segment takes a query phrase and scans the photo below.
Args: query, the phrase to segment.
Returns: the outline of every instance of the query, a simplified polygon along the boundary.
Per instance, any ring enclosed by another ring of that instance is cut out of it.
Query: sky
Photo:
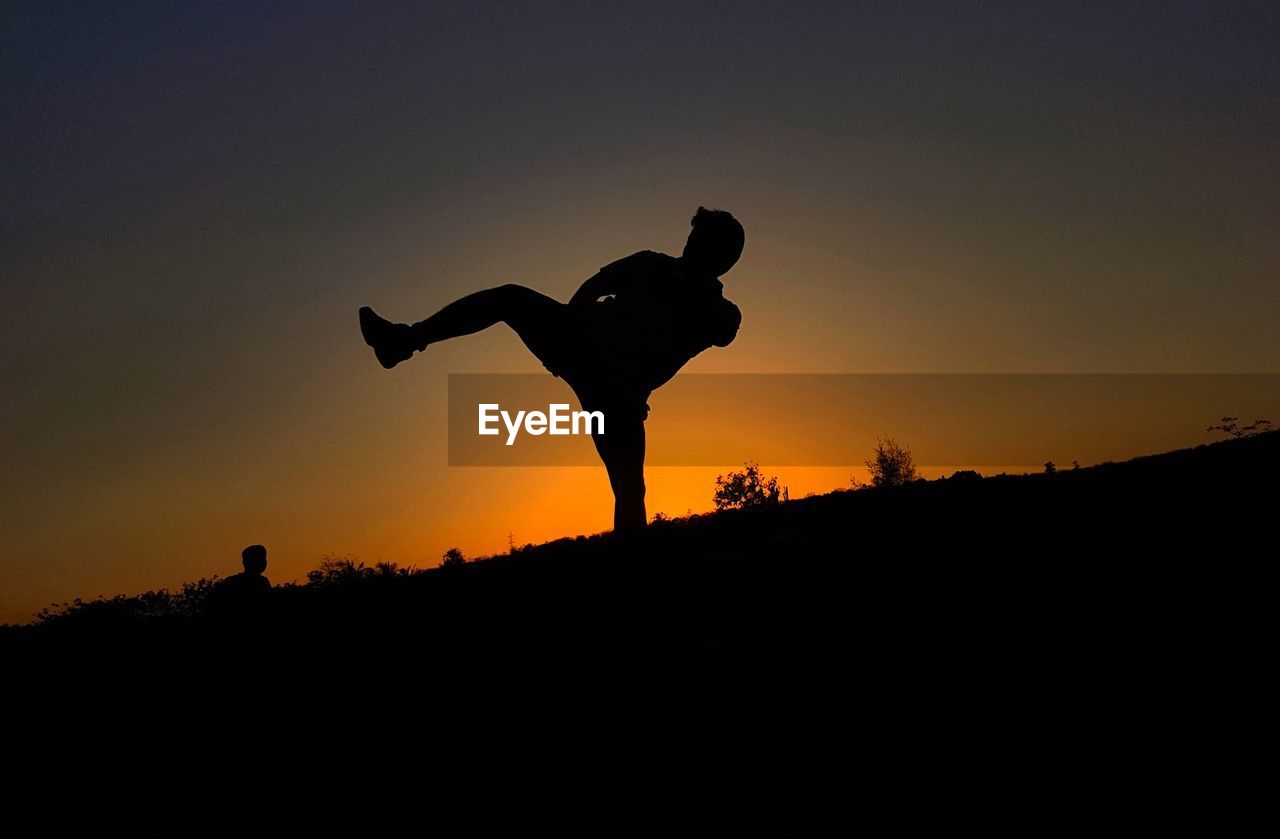
[[[64,3],[47,0],[0,7],[0,444],[0,621],[21,621],[52,601],[150,589],[237,570],[242,546],[266,543],[275,582],[299,578],[327,552],[429,567],[452,545],[471,555],[608,527],[610,507],[603,470],[447,467],[445,428],[448,373],[541,371],[512,334],[501,327],[440,347],[389,373],[376,366],[355,327],[359,305],[411,322],[470,290],[516,281],[564,300],[599,267],[643,248],[678,253],[696,206],[729,208],[748,230],[743,260],[723,281],[745,316],[738,340],[689,363],[696,373],[1275,372],[1280,244],[1280,8],[1273,3],[757,3]],[[716,467],[650,470],[649,511],[707,510]],[[849,468],[783,472],[795,495],[848,483]]]

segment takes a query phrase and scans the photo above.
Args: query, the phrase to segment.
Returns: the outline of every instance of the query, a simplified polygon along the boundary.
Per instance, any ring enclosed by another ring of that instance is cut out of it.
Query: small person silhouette
[[[388,370],[434,343],[477,332],[500,322],[507,324],[552,374],[565,380],[576,394],[584,410],[604,413],[606,434],[593,434],[594,444],[606,468],[615,498],[614,529],[621,532],[642,529],[646,523],[644,476],[645,432],[649,394],[672,378],[689,360],[712,346],[724,347],[734,340],[742,320],[739,308],[725,298],[719,278],[737,263],[746,240],[742,225],[727,211],[699,208],[691,221],[692,228],[680,258],[645,250],[610,264],[585,281],[567,304],[514,283],[478,292],[455,301],[427,319],[411,325],[387,321],[365,306],[358,311],[362,335],[382,366]]]
[[[243,572],[228,577],[219,584],[219,599],[229,606],[236,606],[256,601],[263,596],[270,593],[272,587],[270,581],[264,574],[267,564],[267,553],[264,546],[256,544],[245,548],[242,552]]]

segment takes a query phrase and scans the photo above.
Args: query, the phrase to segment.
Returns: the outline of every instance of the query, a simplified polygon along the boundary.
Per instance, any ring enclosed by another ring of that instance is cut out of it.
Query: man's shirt
[[[650,391],[669,381],[690,359],[711,346],[724,346],[733,340],[742,316],[737,307],[723,296],[723,284],[716,278],[688,273],[673,256],[644,250],[606,266],[600,270],[615,293],[601,301],[577,307],[593,347],[600,355],[601,366],[626,386]]]

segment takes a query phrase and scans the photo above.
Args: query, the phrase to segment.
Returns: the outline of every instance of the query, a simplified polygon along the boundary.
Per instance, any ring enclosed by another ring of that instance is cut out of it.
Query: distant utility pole
[[[509,553],[514,553],[514,542],[513,535],[510,531],[508,537]]]

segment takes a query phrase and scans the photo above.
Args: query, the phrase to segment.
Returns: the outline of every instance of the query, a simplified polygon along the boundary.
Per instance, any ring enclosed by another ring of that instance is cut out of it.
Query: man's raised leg
[[[500,322],[506,323],[514,329],[529,349],[544,362],[559,331],[558,316],[565,304],[523,286],[508,284],[468,295],[446,306],[431,317],[412,325],[394,323],[379,316],[366,306],[360,310],[361,331],[367,343],[373,348],[380,363],[389,369],[436,342],[475,333]]]

